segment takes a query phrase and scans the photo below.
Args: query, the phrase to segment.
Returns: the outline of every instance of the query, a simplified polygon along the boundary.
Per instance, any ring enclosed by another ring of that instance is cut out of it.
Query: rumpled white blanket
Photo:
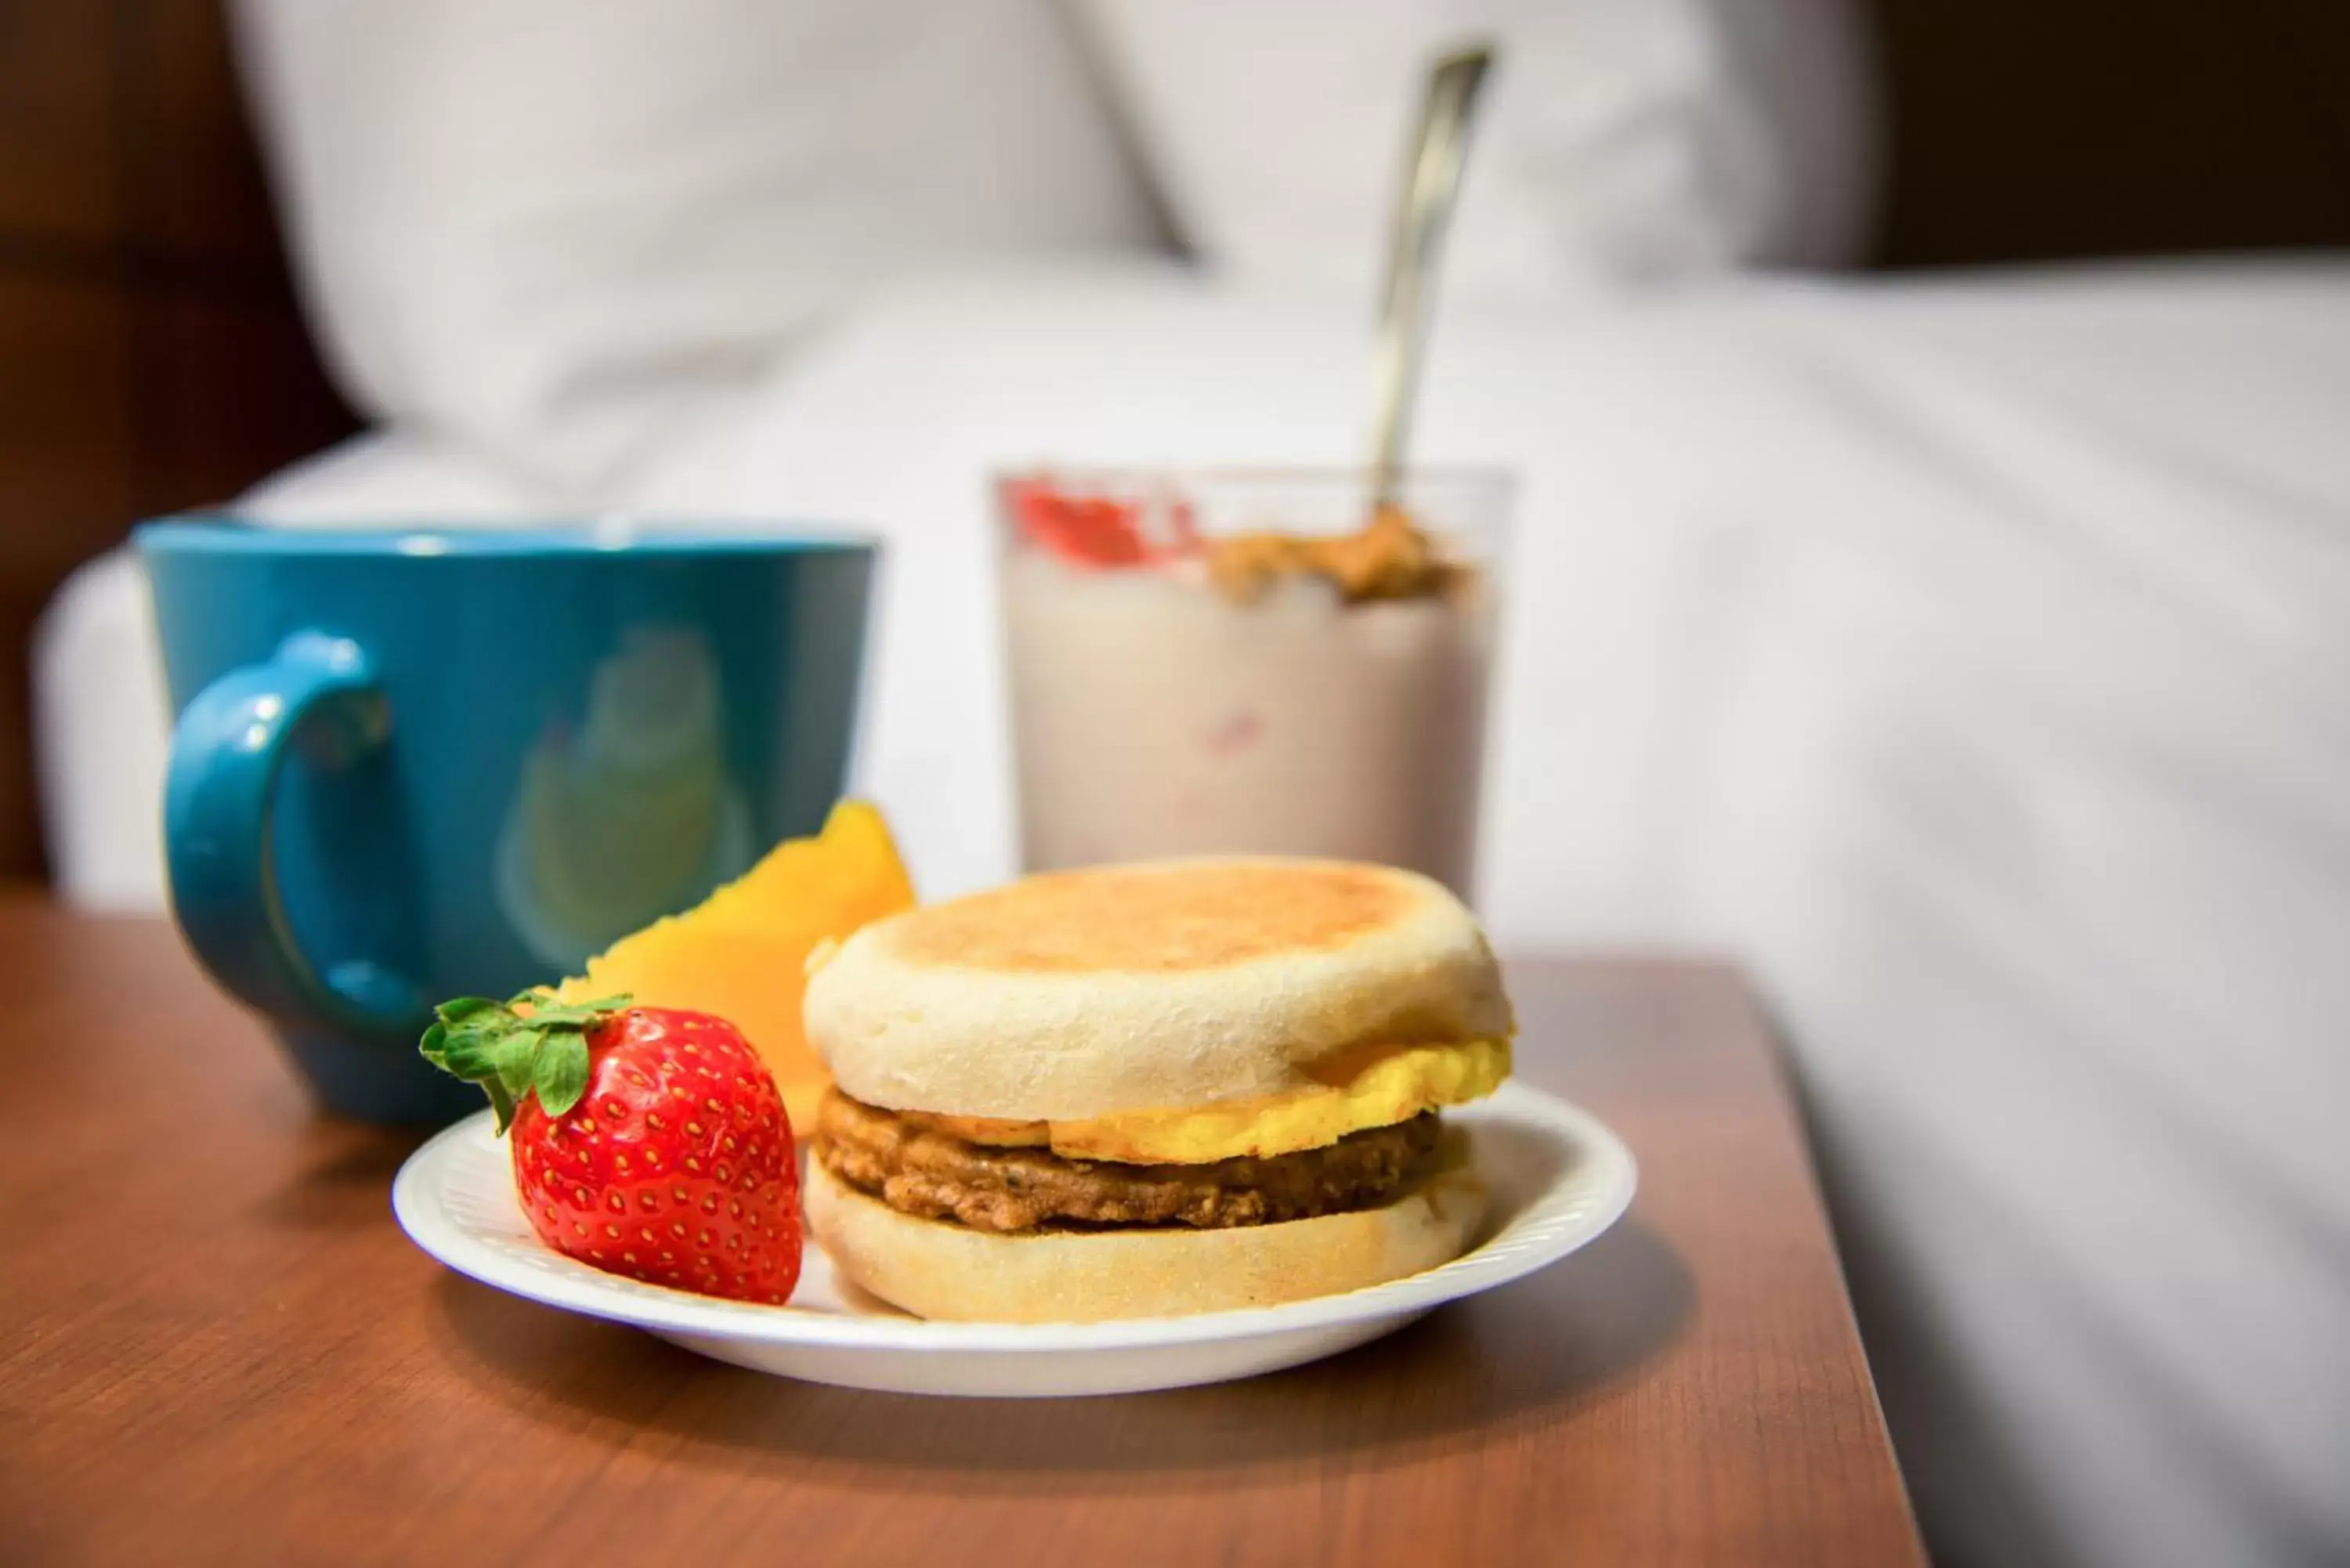
[[[372,420],[474,452],[577,505],[604,503],[711,411],[749,394],[878,287],[1007,265],[1190,254],[1225,283],[1327,295],[1367,315],[1388,202],[1425,61],[1469,38],[1499,43],[1452,242],[1446,289],[1453,298],[1553,301],[1762,265],[1830,265],[1856,252],[1872,192],[1873,126],[1853,0],[236,0],[241,50],[317,328],[348,393]]]

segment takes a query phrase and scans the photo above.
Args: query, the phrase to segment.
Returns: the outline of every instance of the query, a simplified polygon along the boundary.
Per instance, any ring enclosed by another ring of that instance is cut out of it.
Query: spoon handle
[[[1466,151],[1467,131],[1481,86],[1492,61],[1492,48],[1481,45],[1446,55],[1431,66],[1398,196],[1388,256],[1385,294],[1374,352],[1372,498],[1375,510],[1396,502],[1425,346],[1429,305],[1442,242],[1450,223]]]

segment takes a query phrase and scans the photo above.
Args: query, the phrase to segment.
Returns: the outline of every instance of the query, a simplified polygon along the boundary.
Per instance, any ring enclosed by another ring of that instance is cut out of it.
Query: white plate
[[[409,1158],[393,1185],[393,1209],[405,1231],[426,1251],[457,1272],[532,1301],[642,1328],[696,1352],[757,1370],[849,1387],[928,1395],[1034,1397],[1114,1394],[1213,1383],[1286,1367],[1352,1347],[1406,1325],[1441,1303],[1506,1283],[1567,1255],[1602,1233],[1627,1210],[1636,1185],[1635,1161],[1618,1137],[1584,1110],[1514,1082],[1487,1100],[1446,1114],[1471,1129],[1473,1165],[1491,1190],[1492,1208],[1480,1245],[1452,1262],[1406,1280],[1283,1305],[1181,1317],[1073,1324],[922,1322],[844,1293],[821,1249],[811,1244],[791,1304],[782,1308],[726,1302],[611,1276],[554,1252],[536,1241],[515,1199],[509,1159],[487,1110],[441,1133]]]

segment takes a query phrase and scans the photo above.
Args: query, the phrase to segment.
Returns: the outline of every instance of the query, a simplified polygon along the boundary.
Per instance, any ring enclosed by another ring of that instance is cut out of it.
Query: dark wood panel
[[[282,269],[281,250],[266,184],[244,117],[229,29],[220,0],[140,0],[124,9],[123,67],[140,89],[126,111],[125,225],[135,241],[160,254],[161,265],[237,260],[273,281]]]
[[[833,1390],[717,1366],[634,1332],[538,1308],[443,1272],[406,1242],[388,1212],[387,1182],[416,1139],[315,1116],[259,1029],[206,987],[161,924],[83,920],[0,904],[0,979],[20,1034],[76,1041],[47,1071],[16,1083],[11,1137],[2,1141],[0,1285],[14,1331],[0,1342],[0,1510],[26,1563],[1007,1563],[1445,1564],[1917,1564],[1920,1558],[1783,1076],[1751,1000],[1730,971],[1705,964],[1515,964],[1526,1077],[1585,1102],[1624,1133],[1642,1160],[1642,1193],[1628,1221],[1583,1254],[1351,1355],[1253,1382],[1117,1399],[933,1401]]]
[[[1891,265],[1949,265],[2230,249],[2350,246],[2350,5],[2332,0],[1877,0],[1873,4],[1892,137],[1881,255]]]
[[[285,297],[222,298],[184,292],[156,291],[140,296],[134,317],[135,359],[145,392],[140,410],[142,462],[134,503],[140,516],[225,501],[292,459],[317,451],[349,432],[352,421],[325,376],[303,322]]]
[[[0,0],[0,258],[12,240],[108,242],[118,233],[117,102],[121,87],[114,45],[114,6],[106,0]]]
[[[106,280],[0,269],[0,557],[13,580],[55,576],[81,558],[82,543],[94,528],[117,524],[131,504],[132,443],[130,379],[130,300]]]
[[[28,722],[27,632],[54,587],[81,558],[117,535],[131,505],[132,444],[129,379],[130,313],[125,300],[113,289],[79,281],[0,272],[0,873],[24,870],[41,863]]]
[[[221,0],[0,0],[0,878],[39,869],[26,715],[26,639],[39,609],[72,566],[118,543],[136,517],[224,498],[353,428],[313,352],[296,306],[242,101]]]

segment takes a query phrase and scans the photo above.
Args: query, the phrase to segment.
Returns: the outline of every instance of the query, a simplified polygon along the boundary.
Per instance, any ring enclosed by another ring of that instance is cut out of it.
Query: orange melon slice
[[[666,918],[619,940],[556,989],[559,999],[575,1002],[625,992],[637,1004],[702,1011],[733,1022],[772,1069],[795,1128],[807,1128],[830,1075],[803,1036],[801,1011],[806,958],[819,943],[840,939],[873,919],[913,906],[913,889],[880,813],[869,804],[846,799],[836,805],[818,836],[784,841],[740,878],[716,890],[694,909]]]

